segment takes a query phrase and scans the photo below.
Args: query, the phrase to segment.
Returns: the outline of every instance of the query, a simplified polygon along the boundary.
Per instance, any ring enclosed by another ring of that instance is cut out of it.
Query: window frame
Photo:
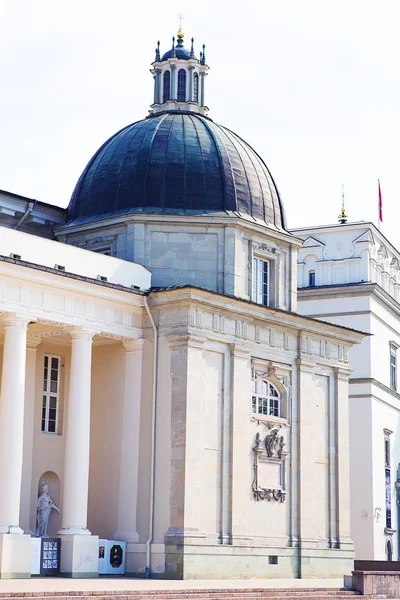
[[[271,261],[262,257],[253,256],[252,261],[252,273],[251,292],[252,301],[264,306],[270,306],[270,290],[271,268]],[[266,276],[266,282],[265,279],[265,274]]]
[[[315,287],[316,283],[316,274],[315,270],[310,270],[309,273],[309,283],[308,281],[309,287]]]
[[[252,381],[251,407],[252,417],[259,420],[271,418],[281,419],[282,407],[282,395],[276,385],[267,378],[258,377]],[[258,391],[257,388],[259,384],[265,384],[267,388],[265,392]],[[266,406],[267,412],[260,412],[260,406],[262,408]],[[276,395],[270,393],[271,388],[275,391]],[[275,408],[277,413],[270,411],[275,411]]]
[[[395,343],[390,343],[390,387],[393,391],[397,391],[397,351],[398,347]]]
[[[61,357],[53,354],[45,354],[43,358],[43,377],[41,415],[41,432],[44,433],[54,435],[58,435],[59,414],[60,395]],[[58,361],[57,372],[57,380],[55,381],[51,379],[52,363],[53,359]],[[55,419],[50,419],[50,410],[55,410]],[[56,391],[52,391],[52,382],[56,382]],[[54,422],[54,431],[50,431],[50,422]],[[51,400],[55,398],[55,407],[51,407]]]

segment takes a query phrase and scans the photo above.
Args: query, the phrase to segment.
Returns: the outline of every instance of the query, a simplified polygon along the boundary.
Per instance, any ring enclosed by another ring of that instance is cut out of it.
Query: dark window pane
[[[45,421],[46,420],[42,419],[41,431],[44,432],[46,431],[45,426]]]
[[[56,418],[56,409],[52,408],[50,408],[49,411],[49,420],[54,420],[55,422]]]
[[[177,100],[183,102],[186,100],[186,72],[183,68],[178,71],[178,87]]]
[[[163,102],[169,101],[170,97],[170,73],[169,71],[165,71],[163,78]]]
[[[51,363],[51,367],[52,369],[56,369],[57,371],[58,367],[59,359],[54,357],[53,356]]]
[[[50,392],[55,393],[57,392],[57,382],[55,381],[51,381],[50,384]]]
[[[199,77],[197,73],[194,73],[193,88],[193,96],[194,102],[198,102],[198,87]]]
[[[49,421],[48,426],[48,432],[50,432],[55,433],[56,429],[55,428],[55,421]]]
[[[48,356],[45,356],[44,359],[44,365],[46,369],[48,366]]]
[[[50,408],[56,408],[57,406],[57,398],[55,397],[51,397],[50,400]]]

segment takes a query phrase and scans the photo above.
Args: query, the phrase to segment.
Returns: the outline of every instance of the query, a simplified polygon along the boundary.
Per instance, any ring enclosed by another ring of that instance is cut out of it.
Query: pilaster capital
[[[145,339],[143,338],[139,338],[137,339],[126,340],[122,342],[126,353],[142,352],[144,347]]]
[[[308,359],[303,358],[299,358],[297,359],[296,360],[296,364],[300,371],[301,372],[305,372],[314,373],[316,365],[316,362]]]
[[[349,377],[352,371],[352,370],[344,366],[337,366],[333,368],[335,375],[336,378],[340,380],[347,381],[349,380]]]
[[[75,327],[68,329],[68,333],[72,339],[73,340],[81,340],[92,341],[93,337],[99,332],[94,331],[94,330],[78,327]]]
[[[4,324],[5,328],[18,328],[27,329],[28,324],[32,321],[28,318],[26,316],[22,316],[15,313],[4,313],[1,318],[1,320]]]
[[[28,335],[27,337],[27,341],[26,346],[27,344],[27,349],[36,350],[38,347],[42,342],[42,338],[39,336],[32,335]]]
[[[232,356],[235,357],[243,359],[249,359],[250,357],[250,350],[245,346],[246,345],[233,343],[229,345],[231,353]]]
[[[185,334],[175,334],[167,337],[170,344],[170,348],[173,349],[181,347],[188,347],[200,349],[203,349],[207,338],[194,334],[183,333]]]
[[[195,68],[195,66],[194,65],[190,65],[189,67],[189,71],[193,71]]]

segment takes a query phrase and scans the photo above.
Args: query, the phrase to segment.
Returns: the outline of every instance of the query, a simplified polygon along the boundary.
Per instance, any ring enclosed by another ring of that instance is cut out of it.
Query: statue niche
[[[55,504],[48,493],[48,486],[46,482],[42,479],[41,486],[41,493],[38,498],[37,503],[36,533],[36,537],[47,537],[47,531],[49,519],[52,510],[56,510],[57,512],[61,514],[61,511]]]

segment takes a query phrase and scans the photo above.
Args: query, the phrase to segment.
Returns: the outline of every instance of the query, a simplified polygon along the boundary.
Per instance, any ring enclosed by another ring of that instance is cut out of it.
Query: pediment
[[[361,243],[366,242],[370,243],[375,244],[375,239],[370,229],[369,229],[365,231],[359,236],[353,240],[353,243]]]
[[[311,236],[309,236],[303,243],[302,248],[323,247],[325,247],[325,244],[315,238]]]
[[[389,256],[385,245],[383,244],[381,244],[378,250],[378,255],[379,253],[382,257],[387,258]]]
[[[400,265],[399,261],[395,256],[391,261],[390,266],[395,269],[398,270],[400,269]]]

